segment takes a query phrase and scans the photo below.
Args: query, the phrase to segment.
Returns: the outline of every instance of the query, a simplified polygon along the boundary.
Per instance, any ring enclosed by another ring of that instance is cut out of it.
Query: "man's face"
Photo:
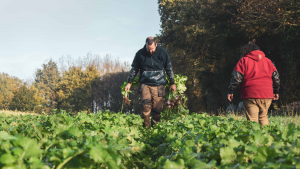
[[[154,43],[151,45],[146,44],[146,47],[147,51],[150,55],[151,56],[155,54],[156,50],[157,44]]]

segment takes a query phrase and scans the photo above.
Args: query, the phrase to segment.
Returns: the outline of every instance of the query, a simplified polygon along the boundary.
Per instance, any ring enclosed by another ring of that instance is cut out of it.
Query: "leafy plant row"
[[[16,116],[0,114],[0,168],[7,168],[131,168],[176,168],[180,169],[189,168],[300,168],[300,128],[290,124],[287,128],[276,123],[272,123],[265,127],[253,122],[237,121],[231,118],[214,117],[204,114],[180,115],[174,119],[160,123],[150,129],[142,128],[142,119],[136,115],[118,114],[107,111],[94,114],[79,113],[73,117],[66,113],[61,113],[50,116],[42,116],[24,115]]]

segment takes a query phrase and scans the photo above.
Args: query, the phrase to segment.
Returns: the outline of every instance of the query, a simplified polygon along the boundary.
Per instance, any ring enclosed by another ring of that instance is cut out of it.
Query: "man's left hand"
[[[279,94],[273,94],[273,100],[278,100],[279,98]]]
[[[174,84],[172,85],[171,85],[169,90],[173,89],[172,90],[176,93],[176,85]]]

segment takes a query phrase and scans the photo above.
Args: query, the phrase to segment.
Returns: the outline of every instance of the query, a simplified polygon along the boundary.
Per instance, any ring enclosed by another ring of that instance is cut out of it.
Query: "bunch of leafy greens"
[[[183,95],[183,94],[186,90],[187,89],[185,85],[186,81],[187,81],[187,77],[179,74],[174,74],[174,84],[175,82],[177,92],[175,93],[173,92],[169,92],[168,90],[170,87],[170,81],[169,77],[166,78],[167,82],[165,86],[166,86],[167,91],[166,92],[166,98],[168,99],[173,98],[179,95]],[[128,82],[126,80],[121,87],[121,92],[123,96],[128,98],[130,92],[131,94],[132,92],[131,90],[127,91],[125,91],[125,88]],[[138,77],[135,77],[133,81],[131,86],[138,87],[140,84],[138,80]]]
[[[128,83],[126,80],[121,87],[119,88],[121,88],[121,92],[124,98],[127,97],[128,99],[129,93],[133,93],[132,92],[131,90],[127,91],[125,91],[125,88]],[[138,87],[139,85],[138,77],[135,77],[133,81],[132,82],[131,86]]]
[[[178,74],[174,74],[174,82],[176,86],[177,93],[182,94],[187,90],[186,86],[185,84],[187,80],[187,76],[182,75]],[[169,89],[170,87],[170,81],[169,77],[167,77],[167,81],[166,88]]]
[[[176,92],[175,92],[172,90],[168,90],[167,89],[165,99],[166,97],[166,108],[164,112],[162,114],[162,119],[168,120],[173,119],[180,115],[185,115],[185,116],[189,114],[189,110],[187,108],[186,104],[187,98],[184,93],[186,90],[187,89],[185,83],[186,85],[187,78],[186,76],[178,74],[174,74],[174,82],[176,86]],[[170,80],[167,76],[167,81],[166,88],[169,89],[171,84],[170,85]]]
[[[119,88],[121,88],[121,92],[123,96],[124,100],[123,98],[122,106],[120,112],[123,112],[124,101],[125,103],[126,104],[130,104],[131,100],[129,98],[129,93],[133,93],[132,92],[131,90],[127,91],[125,91],[125,88],[128,83],[126,80],[121,87]],[[139,85],[139,81],[138,79],[140,78],[136,77],[135,77],[131,84],[131,86],[138,87]]]

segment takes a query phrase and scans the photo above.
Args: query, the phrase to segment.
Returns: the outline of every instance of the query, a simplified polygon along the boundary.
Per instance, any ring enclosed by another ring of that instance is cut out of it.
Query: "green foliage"
[[[236,167],[243,168],[299,168],[300,152],[300,128],[291,123],[288,127],[280,125],[279,121],[271,122],[269,126],[263,127],[255,122],[245,121],[236,121],[231,118],[216,117],[205,114],[195,114],[179,117],[156,125],[150,129],[142,127],[142,119],[137,115],[118,114],[107,111],[94,114],[89,114],[82,112],[72,116],[64,112],[50,116],[43,116],[24,115],[16,116],[0,114],[0,168],[113,168],[219,168],[232,168]]]
[[[0,127],[0,139],[1,143],[0,148],[0,168],[12,166],[26,168],[80,168],[103,168],[107,167],[112,168],[123,168],[125,164],[136,165],[131,160],[132,156],[141,152],[146,147],[139,139],[142,134],[139,130],[136,126],[142,123],[142,119],[135,115],[129,115],[115,114],[107,111],[93,114],[80,113],[73,117],[66,113],[49,116],[33,116],[29,115],[23,116],[11,116],[5,117],[5,114],[0,114],[1,118]],[[142,162],[143,158],[133,158]]]

